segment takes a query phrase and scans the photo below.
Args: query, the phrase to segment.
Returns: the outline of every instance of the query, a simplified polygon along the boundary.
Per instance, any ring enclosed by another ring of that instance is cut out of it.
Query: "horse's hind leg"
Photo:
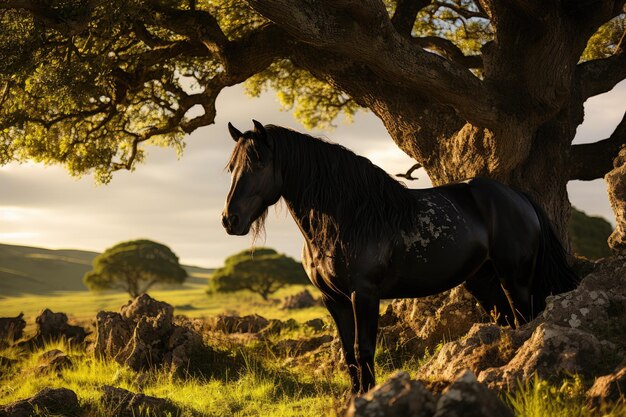
[[[502,286],[491,261],[486,261],[479,270],[466,280],[464,286],[478,301],[487,314],[495,318],[500,325],[514,325],[515,321],[515,316],[512,309],[511,304]]]

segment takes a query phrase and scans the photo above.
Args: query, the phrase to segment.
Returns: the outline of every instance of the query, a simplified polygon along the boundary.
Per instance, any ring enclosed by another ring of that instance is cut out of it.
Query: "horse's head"
[[[228,234],[235,235],[246,235],[252,229],[255,236],[262,230],[268,207],[276,203],[281,196],[282,178],[278,169],[276,169],[273,150],[274,144],[273,139],[269,136],[261,123],[253,120],[254,130],[242,133],[230,123],[228,124],[229,132],[236,144],[227,167],[231,175],[231,187],[227,197],[224,210],[222,214],[222,223]]]

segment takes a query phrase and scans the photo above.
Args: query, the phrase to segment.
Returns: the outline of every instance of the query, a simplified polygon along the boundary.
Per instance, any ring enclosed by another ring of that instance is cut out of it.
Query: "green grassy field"
[[[245,365],[242,371],[227,376],[204,379],[192,378],[173,378],[168,372],[158,369],[147,372],[135,372],[112,361],[97,360],[89,350],[75,349],[59,341],[32,352],[9,348],[0,349],[0,356],[18,360],[18,364],[8,369],[0,369],[0,405],[32,396],[44,387],[66,387],[76,392],[83,409],[82,417],[112,416],[112,410],[105,409],[100,400],[101,394],[100,387],[106,384],[171,400],[180,410],[180,417],[247,416],[293,417],[310,416],[336,416],[338,409],[348,400],[348,379],[344,372],[334,367],[320,367],[320,363],[293,363],[272,352],[269,339],[250,342],[243,342],[236,347],[245,359]],[[214,315],[226,312],[242,315],[256,313],[268,318],[295,319],[300,322],[317,317],[328,318],[326,310],[321,307],[287,311],[278,309],[276,303],[263,302],[259,296],[245,292],[207,296],[202,285],[188,284],[181,289],[173,290],[151,291],[151,296],[175,305],[177,313],[193,317]],[[523,385],[514,393],[501,393],[501,397],[507,402],[519,417],[557,416],[561,417],[626,416],[626,405],[617,406],[602,413],[592,411],[584,405],[585,386],[579,379],[573,378],[557,386],[551,385],[544,381],[532,380]],[[76,322],[90,322],[100,309],[116,311],[129,298],[123,294],[93,294],[85,292],[67,292],[48,296],[27,296],[7,298],[0,303],[0,316],[11,316],[23,311],[27,317],[30,333],[35,315],[44,307],[65,312]],[[384,381],[400,368],[415,377],[424,358],[414,358],[401,364],[394,362],[381,344],[376,357],[378,381]],[[57,347],[69,354],[74,364],[72,368],[40,375],[36,371],[39,356],[44,352]],[[301,290],[301,285],[282,289],[274,298],[280,298]],[[296,330],[287,337],[306,336],[305,330]]]
[[[42,295],[62,291],[87,291],[86,287],[82,281],[83,275],[92,268],[92,260],[99,254],[95,252],[70,249],[62,250],[54,250],[35,247],[0,244],[0,299],[7,297],[26,295]],[[187,281],[194,283],[206,283],[206,277],[213,270],[194,266],[184,266],[190,276]]]
[[[306,288],[317,297],[319,295],[312,286],[291,286],[278,291],[273,297],[274,302],[264,302],[259,295],[244,291],[233,293],[206,295],[206,284],[185,284],[179,288],[164,290],[155,290],[148,293],[155,299],[166,302],[175,307],[175,314],[182,314],[189,317],[201,317],[214,316],[222,313],[244,315],[255,313],[267,318],[285,319],[292,318],[300,322],[319,317],[324,317],[329,315],[324,307],[317,307],[288,311],[279,309],[279,300]],[[22,311],[28,324],[27,330],[34,325],[34,319],[43,308],[48,308],[55,312],[65,312],[71,320],[81,323],[93,321],[98,311],[117,311],[130,299],[127,293],[93,293],[84,290],[81,292],[60,292],[49,295],[28,295],[5,298],[0,303],[0,317],[16,316]]]

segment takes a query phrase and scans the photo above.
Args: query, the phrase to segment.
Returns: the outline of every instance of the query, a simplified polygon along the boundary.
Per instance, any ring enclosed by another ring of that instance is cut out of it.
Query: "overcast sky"
[[[250,238],[227,236],[220,223],[220,215],[230,183],[229,176],[223,169],[234,144],[227,132],[226,124],[229,120],[242,131],[251,129],[253,117],[265,124],[276,124],[304,131],[290,113],[279,111],[279,105],[270,91],[258,99],[250,99],[243,94],[241,87],[233,87],[223,91],[217,99],[218,114],[214,125],[197,130],[186,139],[186,148],[181,160],[177,159],[174,150],[150,147],[145,163],[138,166],[135,172],[117,172],[109,186],[96,186],[91,176],[78,179],[69,176],[62,167],[29,163],[0,166],[0,243],[6,243],[54,248],[70,248],[101,251],[123,240],[147,238],[168,244],[184,263],[210,267],[220,266],[226,256],[250,246]],[[329,138],[368,158],[392,174],[407,170],[414,162],[395,146],[381,122],[371,114],[365,112],[358,115],[352,125],[337,120],[338,127],[332,131],[309,133]],[[611,92],[591,99],[585,104],[586,120],[578,129],[576,143],[593,142],[609,136],[626,110],[626,82],[622,82]],[[300,259],[302,237],[286,210],[270,210],[265,244]],[[572,181],[569,187],[571,203],[589,214],[601,215],[614,222],[603,179],[590,182]],[[421,179],[407,184],[415,188],[431,186],[423,171],[416,172]]]

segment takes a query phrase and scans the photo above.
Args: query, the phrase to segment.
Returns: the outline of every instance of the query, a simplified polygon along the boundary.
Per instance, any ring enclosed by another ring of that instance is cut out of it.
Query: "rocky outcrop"
[[[474,323],[484,321],[486,316],[472,295],[461,286],[437,295],[409,300],[399,300],[389,304],[379,320],[381,344],[399,360],[423,356],[428,351],[432,352],[439,343],[444,340],[454,340],[467,333]]]
[[[484,385],[478,382],[472,372],[467,372],[462,375],[439,395],[434,395],[419,381],[411,380],[408,374],[400,372],[362,396],[352,398],[344,417],[494,417],[513,417],[513,412],[499,399],[497,395]]]
[[[69,324],[67,315],[61,312],[55,313],[46,308],[40,314],[36,319],[37,330],[35,335],[29,339],[18,344],[18,346],[30,348],[30,349],[43,347],[48,342],[63,339],[74,345],[82,344],[88,334],[83,327]]]
[[[67,416],[76,416],[79,409],[79,404],[76,394],[71,390],[64,388],[45,388],[39,392],[33,397],[15,402],[4,406],[0,406],[0,417],[29,417],[35,415],[44,415]]]
[[[591,406],[599,407],[603,404],[610,403],[615,403],[619,401],[624,401],[626,394],[626,359],[611,374],[601,376],[595,379],[593,386],[588,390],[587,395]]]
[[[165,367],[175,375],[182,376],[188,373],[212,374],[224,372],[229,365],[232,370],[242,365],[233,359],[229,353],[216,350],[204,344],[201,335],[191,328],[173,323],[173,307],[166,303],[157,301],[144,294],[122,307],[120,313],[108,312],[98,312],[96,325],[97,331],[94,351],[97,356],[114,360],[135,370],[144,370],[154,367]]]
[[[605,176],[610,204],[615,214],[616,220],[616,227],[608,240],[609,246],[613,252],[617,254],[626,255],[626,147],[623,147],[614,161],[614,169]]]
[[[287,297],[286,296],[282,303],[281,309],[287,309],[285,310],[294,309],[299,309],[317,306],[321,303],[315,299],[307,289],[306,289],[298,293]]]
[[[73,363],[67,354],[58,349],[55,349],[45,352],[39,356],[38,365],[35,370],[36,374],[43,374],[49,372],[55,372],[64,369],[72,367]]]
[[[229,334],[234,333],[258,333],[270,325],[270,321],[263,317],[256,314],[248,315],[242,317],[234,315],[219,315],[212,320],[211,327],[214,331],[218,331]]]
[[[626,265],[623,258],[612,258],[596,265],[595,271],[584,279],[576,290],[548,298],[546,308],[537,319],[515,330],[490,324],[475,324],[465,337],[448,343],[421,368],[420,375],[426,378],[437,378],[450,381],[459,376],[466,369],[470,369],[478,376],[478,380],[487,383],[490,387],[505,388],[515,388],[518,379],[524,379],[536,373],[540,378],[551,378],[575,373],[590,378],[608,373],[620,362],[626,353]]]
[[[10,343],[21,338],[25,327],[27,322],[23,318],[23,313],[21,313],[15,317],[8,317],[0,318],[0,343],[5,341]]]
[[[279,354],[295,356],[314,351],[324,345],[328,345],[334,340],[333,335],[327,334],[325,335],[307,338],[295,339],[287,339],[281,340],[274,345],[272,350],[273,350]]]
[[[114,417],[132,417],[169,415],[173,417],[179,415],[180,411],[174,404],[167,400],[142,394],[137,394],[120,388],[104,385],[101,389],[102,393],[101,402],[106,410],[110,412],[109,416]]]

